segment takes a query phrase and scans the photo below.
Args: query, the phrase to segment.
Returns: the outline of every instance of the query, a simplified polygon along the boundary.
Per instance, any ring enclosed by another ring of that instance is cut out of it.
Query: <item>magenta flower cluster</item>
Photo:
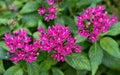
[[[20,29],[22,30],[15,31],[11,37],[10,34],[11,33],[5,34],[5,37],[3,38],[5,41],[5,45],[9,48],[10,60],[11,60],[15,63],[16,63],[21,60],[24,60],[31,63],[33,60],[37,60],[36,59],[39,54],[37,51],[35,44],[30,44],[31,40],[30,37],[28,37],[25,30],[24,29]]]
[[[47,9],[49,13],[47,13],[45,7],[41,7],[41,8],[39,8],[39,10],[38,10],[38,14],[40,14],[40,15],[44,15],[44,19],[45,21],[49,22],[50,20],[52,20],[56,18],[56,14],[55,13],[56,13],[56,7],[53,5],[54,4],[54,0],[46,0],[49,6],[50,5],[49,8]],[[44,14],[45,14],[45,15]]]
[[[49,27],[48,28],[46,32],[45,32],[43,28],[41,27],[38,28],[38,31],[40,35],[38,36],[40,37],[39,46],[40,50],[48,51],[49,52],[53,52],[52,57],[55,59],[53,60],[64,61],[65,59],[65,55],[70,54],[74,52],[80,52],[81,46],[76,45],[75,40],[76,42],[76,39],[71,37],[69,28],[61,25],[56,24],[55,26]]]
[[[89,39],[93,42],[96,42],[94,41],[98,40],[98,35],[102,33],[107,32],[108,28],[112,25],[117,21],[117,18],[113,15],[109,18],[108,19],[107,12],[104,12],[105,8],[104,6],[97,6],[95,7],[91,7],[83,11],[84,13],[79,15],[78,17],[77,15],[77,23],[78,31],[79,35],[83,36]]]

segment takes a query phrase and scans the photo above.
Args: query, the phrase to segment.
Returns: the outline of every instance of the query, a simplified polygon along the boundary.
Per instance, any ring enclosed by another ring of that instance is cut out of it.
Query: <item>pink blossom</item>
[[[49,14],[47,14],[44,16],[44,20],[48,22],[49,22],[50,19]]]
[[[33,60],[36,60],[38,53],[36,49],[36,43],[35,45],[36,42],[32,44],[28,44],[31,42],[30,37],[28,37],[26,31],[24,29],[20,29],[20,30],[14,32],[12,36],[10,36],[10,33],[4,35],[6,36],[3,38],[5,40],[5,44],[9,49],[10,60],[11,60],[15,63],[16,63],[21,60],[26,60],[26,61],[31,63]]]
[[[76,42],[76,39],[71,37],[70,35],[70,31],[69,28],[61,25],[56,24],[55,26],[49,27],[48,28],[46,32],[44,31],[42,27],[39,27],[38,29],[40,41],[39,39],[39,46],[40,50],[42,50],[50,52],[53,50],[53,54],[52,55],[53,59],[60,61],[64,61],[65,60],[65,56],[68,54],[70,54],[74,52],[80,52],[81,46],[76,45],[75,40]]]
[[[41,14],[39,15],[45,14],[45,9],[46,8],[42,7],[38,9],[38,14]]]
[[[54,0],[46,0],[49,5],[53,5],[54,4]]]
[[[118,19],[114,16],[113,15],[109,18],[108,19],[107,12],[104,12],[105,8],[104,6],[98,6],[96,7],[91,7],[85,10],[84,9],[84,13],[79,15],[78,17],[77,15],[77,24],[79,36],[80,35],[90,39],[92,42],[96,42],[94,41],[98,40],[98,35],[102,33],[107,32],[108,28],[114,24],[117,20]]]
[[[49,13],[55,13],[56,11],[56,7],[54,6],[50,6],[48,9]]]

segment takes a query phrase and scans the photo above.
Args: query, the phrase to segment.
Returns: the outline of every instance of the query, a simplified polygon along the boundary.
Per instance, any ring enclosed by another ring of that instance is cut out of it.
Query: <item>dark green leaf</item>
[[[54,68],[56,67],[52,68],[52,69],[53,74],[51,75],[64,75],[64,73],[58,68]]]
[[[101,48],[97,42],[95,42],[91,47],[89,51],[89,55],[91,66],[92,71],[92,75],[96,75],[95,74],[97,70],[99,65],[101,64],[103,56],[103,52]]]
[[[90,63],[88,59],[88,58],[85,53],[75,53],[73,54],[67,55],[66,58],[66,62],[71,66],[77,70],[90,70]]]
[[[10,30],[8,26],[0,26],[0,36],[4,34],[5,33],[9,32]]]
[[[100,40],[100,44],[103,49],[109,54],[115,57],[120,58],[119,46],[118,45],[116,41],[109,37],[104,37],[104,38]]]

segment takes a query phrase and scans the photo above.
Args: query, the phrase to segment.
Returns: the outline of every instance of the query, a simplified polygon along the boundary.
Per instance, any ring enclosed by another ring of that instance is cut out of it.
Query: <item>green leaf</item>
[[[28,15],[24,15],[22,18],[22,23],[24,26],[25,27],[37,27],[38,25],[38,21],[39,19],[37,14],[26,14]]]
[[[64,75],[64,73],[58,68],[54,68],[56,67],[52,68],[52,72],[53,74],[51,75]]]
[[[77,75],[87,75],[87,71],[85,70],[79,70],[81,71],[77,70]]]
[[[42,73],[41,71],[39,75],[49,75],[49,72],[47,71],[42,71]]]
[[[82,2],[86,4],[98,3],[103,0],[80,0],[80,2]]]
[[[34,34],[33,32],[33,37],[37,40],[39,40],[39,34],[40,33],[36,32]]]
[[[8,69],[6,70],[8,71],[5,71],[4,75],[23,75],[23,70],[18,66],[13,66]]]
[[[4,34],[5,33],[9,32],[10,30],[8,26],[0,26],[0,36]]]
[[[113,39],[109,37],[104,37],[104,38],[100,40],[100,44],[103,49],[109,54],[115,57],[120,58],[119,46],[118,46],[117,42]]]
[[[78,43],[82,42],[86,40],[86,38],[79,35],[75,36],[77,37],[76,43]]]
[[[90,63],[88,59],[88,58],[85,53],[75,53],[73,54],[67,55],[66,58],[66,62],[71,66],[77,70],[90,70]]]
[[[101,35],[108,35],[115,36],[119,34],[120,34],[120,22],[117,22],[116,24],[111,27],[108,31],[109,32],[107,32]]]
[[[64,25],[65,24],[64,19],[61,17],[57,17],[54,22],[55,24],[59,23],[57,24]]]
[[[28,75],[39,75],[39,65],[35,62],[31,62],[33,63],[27,63],[27,69]]]
[[[0,75],[2,75],[5,71],[3,64],[3,62],[0,58]]]
[[[34,1],[35,2],[27,2],[24,6],[20,12],[21,13],[23,14],[28,13],[35,11],[37,11],[38,7],[39,9],[39,4],[38,3]]]
[[[67,68],[64,72],[65,75],[76,75],[76,70],[75,69],[70,67],[71,68]]]
[[[0,58],[5,59],[6,59],[7,53],[7,51],[0,46]]]
[[[120,70],[120,58],[116,58],[110,55],[105,52],[104,51],[103,63],[104,65],[112,69],[119,70]]]
[[[3,24],[7,25],[6,24],[8,23],[8,19],[6,19],[0,18],[0,25]]]
[[[64,21],[67,26],[68,24],[69,29],[70,27],[71,33],[72,31],[75,35],[77,33],[77,29],[74,19],[71,18],[66,16],[63,16]]]
[[[38,24],[39,28],[40,26],[44,28],[45,30],[46,28],[46,27],[44,23],[40,20],[39,19]]]
[[[4,43],[4,41],[0,41],[0,47],[1,47],[6,50],[8,51],[9,49]]]
[[[32,32],[26,27],[22,28],[26,30],[24,31],[26,31],[28,35],[32,35]]]
[[[95,74],[97,70],[99,65],[101,64],[103,56],[103,52],[101,48],[97,42],[95,42],[91,47],[89,51],[89,55],[91,66],[92,71],[92,75],[96,75]]]
[[[41,63],[39,67],[41,72],[42,71],[47,71],[51,68],[51,64],[46,60],[42,62]]]

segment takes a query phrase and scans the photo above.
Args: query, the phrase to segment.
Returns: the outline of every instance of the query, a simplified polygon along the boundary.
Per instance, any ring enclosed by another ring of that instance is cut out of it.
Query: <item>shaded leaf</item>
[[[116,58],[110,55],[105,52],[104,51],[103,63],[104,65],[112,69],[119,70],[120,70],[120,58]]]
[[[64,73],[58,68],[54,68],[56,67],[52,68],[52,75],[64,75]]]

